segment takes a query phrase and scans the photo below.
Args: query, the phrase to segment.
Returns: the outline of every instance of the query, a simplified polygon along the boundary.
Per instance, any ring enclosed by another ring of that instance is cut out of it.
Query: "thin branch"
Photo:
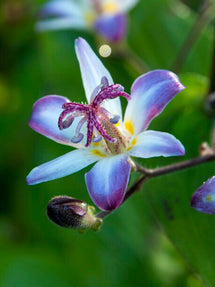
[[[146,175],[151,178],[167,174],[181,170],[189,168],[208,162],[215,160],[215,153],[211,154],[202,156],[196,158],[173,164],[159,168],[153,169],[145,169],[138,165],[137,167],[138,171]]]

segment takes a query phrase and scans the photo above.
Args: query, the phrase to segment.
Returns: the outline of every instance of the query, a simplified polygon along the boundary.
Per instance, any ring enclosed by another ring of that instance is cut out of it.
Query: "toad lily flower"
[[[40,99],[34,104],[33,111],[29,124],[34,130],[57,142],[75,147],[76,149],[62,156],[33,169],[27,177],[27,184],[36,184],[63,177],[76,172],[95,162],[97,162],[85,176],[86,185],[91,198],[98,207],[103,210],[110,210],[115,209],[122,203],[127,187],[131,170],[131,161],[130,156],[144,158],[163,156],[173,156],[184,155],[184,147],[173,135],[163,132],[146,130],[152,119],[162,112],[164,108],[172,98],[184,88],[175,74],[165,70],[155,70],[147,73],[136,79],[132,86],[130,96],[124,92],[123,87],[118,84],[114,84],[110,74],[85,40],[80,38],[75,41],[75,49],[79,61],[82,78],[88,104],[80,104],[71,102],[65,97],[54,95],[46,96]],[[128,102],[123,123],[121,106],[119,96],[125,97]]]
[[[82,29],[86,30],[93,29],[106,39],[112,42],[117,42],[122,40],[125,36],[126,32],[127,20],[126,13],[136,4],[137,0],[81,0],[77,1],[73,0],[52,0],[44,4],[39,13],[41,20],[36,25],[36,29],[39,31],[55,30],[72,28],[73,29]]]

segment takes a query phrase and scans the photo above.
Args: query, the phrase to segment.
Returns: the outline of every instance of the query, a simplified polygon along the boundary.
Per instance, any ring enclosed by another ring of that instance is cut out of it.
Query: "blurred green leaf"
[[[161,227],[165,232],[173,244],[185,259],[192,269],[200,275],[207,286],[215,286],[214,268],[215,264],[214,249],[214,242],[215,232],[213,227],[214,217],[209,215],[199,213],[190,207],[190,199],[193,192],[206,180],[214,174],[215,162],[210,163],[187,170],[151,180],[143,189],[145,196],[149,201],[155,213]],[[209,139],[211,126],[209,117],[205,114],[202,106],[205,95],[202,89],[201,78],[195,77],[190,75],[188,89],[184,91],[181,100],[181,105],[185,104],[187,108],[181,113],[179,104],[178,118],[172,119],[170,131],[177,130],[180,135],[180,139],[185,145],[186,152],[189,157],[197,155],[198,148],[202,141],[208,141]]]

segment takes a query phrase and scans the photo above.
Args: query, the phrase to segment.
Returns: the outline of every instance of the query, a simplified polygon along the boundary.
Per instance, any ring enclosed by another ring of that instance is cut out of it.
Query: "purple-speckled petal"
[[[67,176],[78,171],[102,158],[94,154],[91,148],[80,149],[72,151],[49,162],[47,162],[33,169],[29,174],[26,179],[27,184],[34,185],[39,183],[48,181]]]
[[[135,135],[141,132],[147,128],[152,119],[161,113],[165,107],[174,96],[185,88],[180,82],[177,76],[173,73],[169,71],[165,70],[154,70],[143,75],[136,79],[132,86],[131,91],[131,99],[128,104],[125,115],[125,126],[129,127],[129,131],[130,131]]]
[[[85,135],[81,142],[76,144],[70,141],[75,136],[75,132],[78,122],[80,121],[80,117],[76,118],[75,119],[70,127],[61,131],[58,126],[58,120],[60,115],[63,110],[62,105],[70,101],[66,98],[61,96],[53,95],[49,95],[51,96],[46,96],[41,98],[34,104],[33,109],[32,115],[29,121],[29,126],[36,131],[41,134],[59,143],[75,147],[83,147],[86,142],[86,134],[87,136],[86,126],[83,127],[82,133]]]
[[[88,191],[93,201],[100,209],[105,210],[112,210],[117,208],[121,203],[124,197],[127,187],[130,175],[131,167],[127,160],[127,155],[122,154],[107,158],[100,161],[85,175],[85,179]]]
[[[111,42],[118,42],[124,39],[126,33],[127,23],[127,19],[125,14],[119,13],[117,14],[104,14],[98,17],[95,22],[94,25],[96,31],[98,32],[105,38]]]
[[[196,190],[192,196],[191,201],[191,206],[198,211],[204,213],[211,214],[215,214],[215,176],[214,176],[210,178],[205,182]]]
[[[180,141],[178,140],[172,135],[168,133],[148,130],[150,131],[145,131],[138,135],[133,141],[133,147],[128,151],[129,155],[136,157],[144,158],[148,158],[160,156],[168,157],[169,156],[181,156],[185,154],[185,150],[184,147]]]
[[[88,103],[90,103],[90,99],[92,94],[94,90],[101,82],[102,77],[106,77],[110,85],[114,84],[112,78],[109,72],[104,66],[100,60],[93,51],[87,42],[83,38],[78,38],[75,42],[75,48],[80,67],[82,78],[83,83]],[[102,106],[112,113],[112,114],[122,116],[120,100],[121,99],[117,98],[112,100],[106,101]]]

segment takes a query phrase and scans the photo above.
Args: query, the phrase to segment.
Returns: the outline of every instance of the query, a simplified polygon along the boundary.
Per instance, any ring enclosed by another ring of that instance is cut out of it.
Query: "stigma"
[[[58,126],[60,130],[66,129],[72,125],[75,118],[80,117],[80,120],[76,126],[75,135],[71,138],[71,142],[76,143],[81,142],[84,137],[83,129],[83,125],[86,124],[87,128],[87,138],[85,146],[87,147],[93,142],[100,142],[103,138],[106,143],[117,144],[115,148],[121,143],[116,141],[121,141],[121,135],[116,131],[118,130],[115,126],[120,120],[120,115],[114,115],[108,110],[101,106],[104,101],[117,98],[117,97],[121,96],[130,101],[130,96],[124,92],[124,88],[119,84],[109,85],[107,77],[102,77],[100,83],[94,90],[91,96],[89,105],[85,104],[76,103],[70,102],[71,103],[66,103],[61,107],[65,110],[60,114],[58,121]],[[118,153],[117,151],[114,152]]]

